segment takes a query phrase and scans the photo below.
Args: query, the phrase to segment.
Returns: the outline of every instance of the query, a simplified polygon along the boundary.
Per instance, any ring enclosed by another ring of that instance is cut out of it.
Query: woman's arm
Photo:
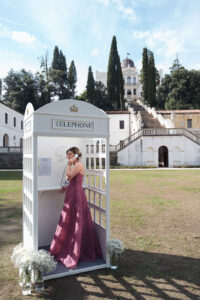
[[[71,168],[71,164],[68,164],[67,168],[67,172],[66,174],[68,179],[70,180],[74,177],[79,173],[80,173],[83,168],[81,163],[79,162],[78,161],[72,170]]]

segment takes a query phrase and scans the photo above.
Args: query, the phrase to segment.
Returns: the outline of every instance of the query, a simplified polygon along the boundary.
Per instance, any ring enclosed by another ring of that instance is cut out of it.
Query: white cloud
[[[92,56],[96,56],[99,52],[99,51],[96,47],[91,53]]]
[[[20,43],[27,44],[28,44],[32,43],[36,41],[36,38],[32,35],[28,34],[30,33],[24,32],[13,31],[11,35],[12,40],[14,40]]]
[[[133,34],[134,39],[135,38],[142,39],[147,37],[151,34],[150,33],[149,31],[134,31]]]
[[[175,31],[169,30],[160,31],[156,31],[151,34],[148,36],[146,41],[148,47],[155,49],[156,53],[161,54],[167,57],[175,56],[177,54],[183,51],[184,49],[184,42],[181,36]]]
[[[113,4],[114,2],[117,6],[118,11],[121,13],[122,13],[123,17],[127,18],[134,22],[137,20],[135,12],[136,11],[132,10],[134,9],[128,6],[124,6],[124,3],[123,5],[121,0],[113,0]]]
[[[0,36],[3,37],[9,37],[10,35],[10,33],[5,26],[3,26],[0,22]]]
[[[105,4],[103,5],[108,5],[109,4],[109,0],[96,0],[99,2]]]

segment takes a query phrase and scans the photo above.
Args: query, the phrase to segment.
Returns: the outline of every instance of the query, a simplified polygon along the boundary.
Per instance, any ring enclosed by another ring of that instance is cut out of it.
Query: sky
[[[158,69],[162,68],[164,73],[169,73],[169,69],[177,55],[182,65],[188,69],[200,70],[200,0],[82,0],[0,0],[0,78],[4,78],[11,68],[17,72],[23,68],[34,73],[40,70],[40,59],[48,50],[49,65],[51,65],[54,47],[58,46],[65,56],[68,68],[73,59],[77,70],[78,81],[77,86],[77,95],[85,89],[87,79],[88,67],[91,66],[95,77],[98,70],[106,73],[112,37],[116,35],[119,55],[121,60],[127,57],[127,52],[140,72],[143,48],[146,47],[154,53],[155,63]]]

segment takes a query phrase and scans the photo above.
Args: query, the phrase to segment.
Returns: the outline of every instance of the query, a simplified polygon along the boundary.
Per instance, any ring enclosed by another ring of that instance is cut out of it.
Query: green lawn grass
[[[51,300],[66,299],[170,299],[200,299],[200,220],[199,216],[200,206],[200,170],[142,170],[138,171],[134,170],[111,170],[110,175],[110,217],[111,237],[120,239],[124,242],[126,250],[119,263],[119,269],[115,271],[108,269],[47,281],[45,291],[38,294],[34,293],[29,297],[22,297],[20,288],[18,284],[18,274],[10,261],[10,256],[15,245],[22,241],[22,171],[0,171],[0,295],[0,299],[11,299],[15,300],[24,299],[47,299]]]

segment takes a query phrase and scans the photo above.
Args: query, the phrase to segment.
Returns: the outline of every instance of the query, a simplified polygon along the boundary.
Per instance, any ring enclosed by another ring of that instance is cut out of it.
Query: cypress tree
[[[88,71],[87,86],[86,85],[87,93],[87,99],[88,99],[90,103],[94,104],[95,96],[95,85],[92,69],[90,65]]]
[[[121,67],[120,58],[118,55],[118,61],[119,69],[118,67],[119,73],[119,96],[120,102],[118,108],[120,108],[120,110],[123,110],[124,102],[124,92],[125,94],[124,87],[124,80]]]
[[[119,88],[119,57],[117,49],[117,43],[116,38],[114,35],[113,37],[110,50],[108,65],[107,80],[107,89],[109,98],[115,110],[118,108],[120,101],[120,97],[119,93],[120,89]]]
[[[52,69],[56,70],[60,70],[60,55],[59,50],[57,46],[55,46],[53,55],[52,68]]]
[[[75,95],[75,91],[77,79],[77,76],[75,64],[73,60],[72,61],[69,68],[68,79],[68,84],[72,99]]]
[[[155,66],[154,57],[153,53],[150,50],[149,54],[148,63],[148,103],[151,107],[155,107],[156,105],[156,70]]]
[[[148,50],[147,48],[143,48],[143,52],[142,67],[142,76],[141,76],[143,94],[144,102],[147,103],[148,101]]]

